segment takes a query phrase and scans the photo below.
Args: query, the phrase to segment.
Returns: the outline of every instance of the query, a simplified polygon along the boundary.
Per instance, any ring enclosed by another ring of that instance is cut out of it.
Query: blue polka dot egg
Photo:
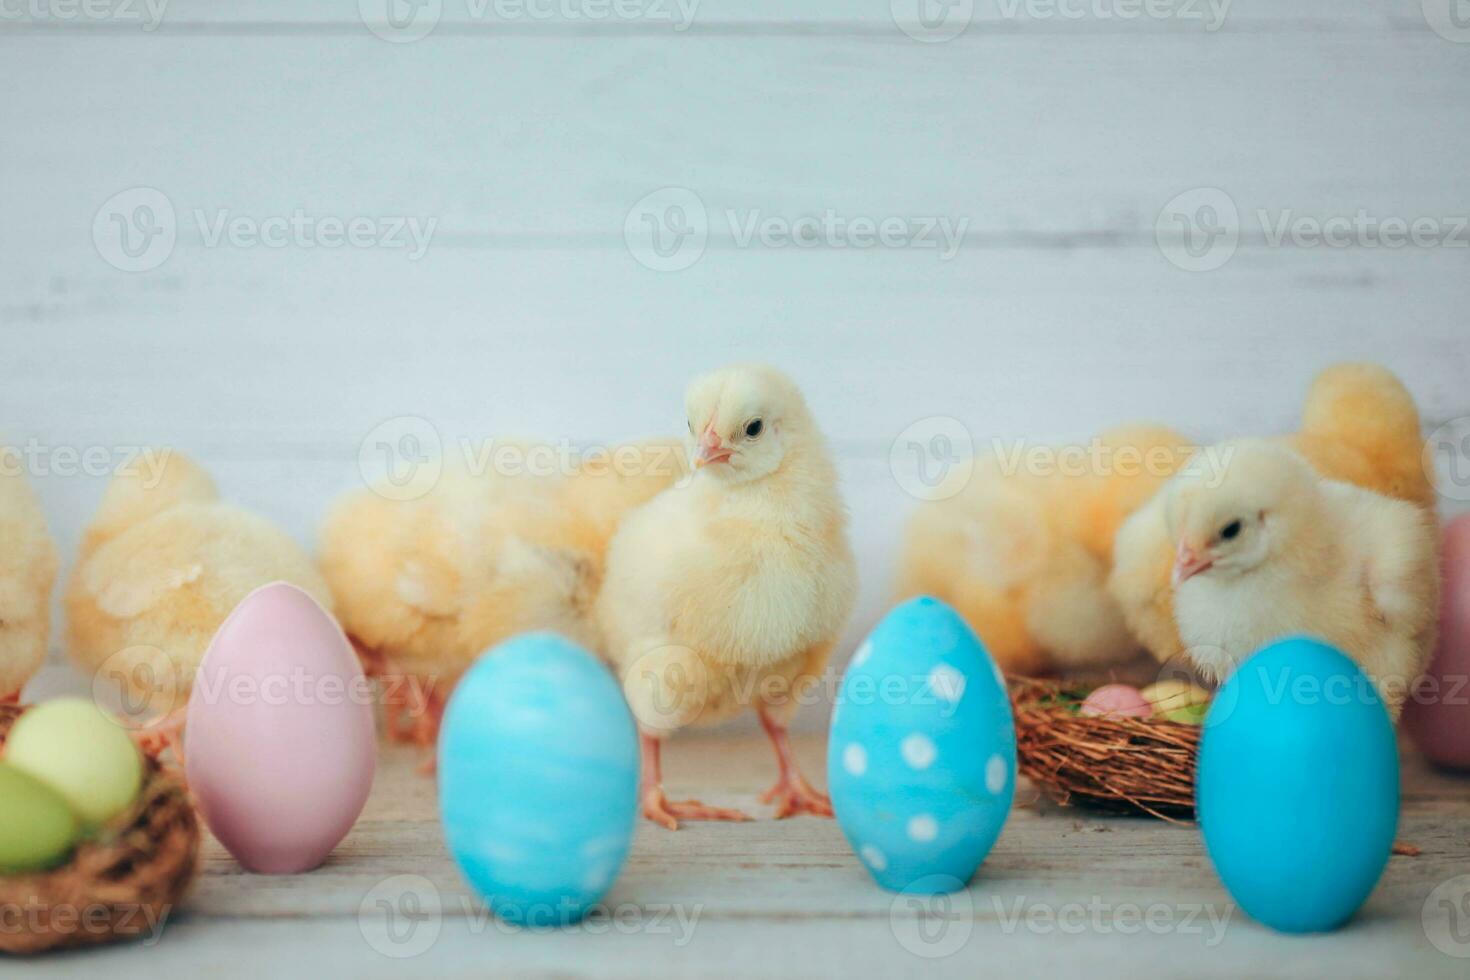
[[[862,863],[882,888],[913,893],[942,893],[963,888],[990,852],[1008,817],[1014,792],[1016,765],[1015,727],[1004,679],[978,638],[951,607],[925,596],[893,609],[859,648],[844,676],[832,720],[828,752],[829,787],[838,821]]]
[[[461,679],[449,701],[441,729],[438,759],[441,815],[448,847],[467,879],[503,920],[529,926],[560,926],[579,920],[611,887],[627,855],[634,832],[639,764],[636,730],[620,688],[608,670],[588,652],[555,634],[539,633],[515,637],[484,654]]]

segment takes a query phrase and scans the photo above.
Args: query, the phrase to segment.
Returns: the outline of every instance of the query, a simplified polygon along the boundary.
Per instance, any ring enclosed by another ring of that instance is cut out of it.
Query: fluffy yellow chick
[[[661,783],[660,740],[687,725],[719,722],[753,707],[776,750],[780,778],[762,802],[775,802],[777,818],[799,813],[832,816],[830,801],[808,783],[796,767],[785,729],[801,698],[814,685],[852,609],[856,588],[855,564],[846,537],[847,520],[830,454],[798,388],[786,376],[767,366],[734,366],[695,378],[685,396],[695,475],[689,482],[665,491],[626,518],[611,543],[597,611],[608,655],[618,671],[641,735],[643,751],[641,799],[644,816],[674,830],[680,820],[744,820],[741,812],[667,799]]]
[[[383,687],[389,737],[431,747],[436,740],[439,720],[453,684],[480,654],[503,639],[531,630],[552,630],[590,647],[599,645],[590,607],[599,585],[607,543],[623,513],[676,482],[685,470],[681,445],[669,441],[642,443],[579,457],[571,474],[547,473],[526,465],[504,473],[491,464],[475,468],[452,456],[436,486],[419,498],[403,501],[367,488],[341,497],[321,526],[319,549],[322,570],[337,600],[343,625]],[[505,444],[529,452],[532,446]]]
[[[946,601],[964,616],[1005,670],[1022,675],[1106,667],[1131,660],[1140,650],[1107,586],[1115,532],[1124,519],[1161,487],[1187,459],[1191,443],[1179,433],[1162,427],[1138,426],[1107,431],[1087,446],[1047,449],[1034,463],[1024,450],[1009,458],[1004,453],[978,460],[967,485],[955,496],[921,505],[908,527],[900,564],[899,597],[928,594]]]
[[[173,746],[196,671],[215,632],[234,607],[256,588],[280,580],[303,588],[327,609],[332,607],[330,592],[305,550],[268,520],[220,500],[211,478],[193,462],[174,450],[155,450],[149,457],[158,467],[131,466],[115,475],[85,536],[65,594],[68,650],[77,665],[93,675],[102,669],[137,702],[168,713],[150,731],[156,740]]]
[[[1322,476],[1425,507],[1433,507],[1434,493],[1423,459],[1424,448],[1417,408],[1404,386],[1388,370],[1373,364],[1341,364],[1328,368],[1317,377],[1308,392],[1300,432],[1277,440],[1300,453]],[[1175,623],[1171,577],[1177,543],[1168,535],[1161,498],[1156,497],[1130,517],[1118,531],[1109,587],[1133,633],[1157,659],[1164,662],[1181,653],[1184,646]]]
[[[0,703],[16,703],[22,689],[39,668],[46,655],[50,624],[50,599],[58,565],[56,551],[36,496],[26,478],[22,459],[12,450],[0,447]]]
[[[1251,654],[1278,638],[1309,634],[1332,644],[1354,658],[1374,680],[1395,719],[1410,686],[1425,668],[1434,645],[1439,601],[1438,535],[1433,516],[1422,508],[1343,483],[1323,479],[1301,455],[1279,444],[1244,440],[1207,450],[1163,491],[1167,529],[1178,545],[1172,573],[1176,619],[1191,660],[1204,674],[1222,681]]]

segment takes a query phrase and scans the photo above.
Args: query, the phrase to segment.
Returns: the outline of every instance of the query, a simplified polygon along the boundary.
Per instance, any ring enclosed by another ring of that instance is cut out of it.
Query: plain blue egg
[[[1208,853],[1225,887],[1249,915],[1274,929],[1292,933],[1328,931],[1344,924],[1368,898],[1388,862],[1396,832],[1399,807],[1399,758],[1393,725],[1373,683],[1355,662],[1329,645],[1308,638],[1292,638],[1268,646],[1246,661],[1220,690],[1204,723],[1197,775],[1198,815]]]
[[[610,889],[627,855],[635,827],[639,761],[636,730],[618,683],[593,655],[558,635],[538,633],[515,637],[484,654],[461,679],[448,703],[440,733],[438,761],[441,816],[449,849],[469,882],[504,921],[532,926],[562,925],[577,921]]]
[[[1011,706],[1002,675],[974,633],[955,611],[935,598],[923,597],[906,602],[891,611],[862,644],[845,674],[832,720],[828,750],[829,789],[839,824],[862,863],[882,888],[913,893],[941,893],[963,888],[990,852],[1009,815],[1015,786],[1016,742]]]

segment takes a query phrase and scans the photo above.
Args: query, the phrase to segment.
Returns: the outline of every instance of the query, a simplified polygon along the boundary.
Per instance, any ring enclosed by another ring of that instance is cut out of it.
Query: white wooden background
[[[358,446],[385,419],[423,417],[449,442],[515,432],[592,443],[678,430],[685,378],[729,359],[770,359],[799,377],[840,453],[864,583],[854,638],[886,607],[898,530],[915,503],[890,472],[889,447],[916,420],[955,417],[973,438],[1073,439],[1127,419],[1161,419],[1202,438],[1291,428],[1308,378],[1333,359],[1377,358],[1408,381],[1432,426],[1470,416],[1470,249],[1272,247],[1254,213],[1454,219],[1468,214],[1470,44],[1441,37],[1452,0],[1235,0],[1218,32],[1195,20],[1011,16],[1012,0],[955,0],[973,19],[958,38],[923,44],[894,25],[917,0],[701,0],[688,31],[646,20],[499,16],[479,0],[422,0],[439,21],[421,41],[391,44],[368,29],[387,0],[170,1],[156,30],[143,30],[144,0],[89,0],[92,17],[67,0],[0,0],[0,330],[0,431],[56,467],[73,452],[173,443],[211,466],[226,493],[310,541],[328,499],[358,481]],[[1126,937],[1113,927],[1065,937],[1001,929],[992,900],[1227,903],[1191,830],[1024,806],[972,890],[975,936],[949,959],[902,944],[919,917],[869,886],[833,824],[815,820],[641,832],[613,902],[710,904],[696,942],[675,950],[660,936],[486,938],[453,916],[433,953],[409,962],[383,959],[364,941],[357,908],[383,876],[422,872],[450,899],[465,894],[435,827],[432,789],[404,751],[389,752],[370,811],[327,869],[306,877],[246,881],[215,844],[192,902],[164,944],[27,965],[32,974],[155,975],[168,968],[380,976],[552,973],[815,975],[922,969],[934,975],[1118,974],[1463,976],[1462,962],[1432,948],[1420,910],[1434,885],[1464,871],[1463,783],[1415,771],[1402,829],[1426,854],[1396,861],[1361,921],[1334,937],[1299,941],[1241,922],[1219,950],[1186,936]],[[401,250],[207,247],[192,214],[266,219],[299,210],[318,218],[411,217],[438,222],[428,251],[414,262]],[[966,221],[963,247],[947,262],[930,249],[741,248],[722,219],[725,214]],[[1172,266],[1155,241],[1155,220],[1177,194],[1222,188],[1246,220],[1238,253],[1220,270],[1195,274]],[[711,221],[705,253],[682,272],[649,270],[624,241],[631,209],[666,186],[695,193]],[[670,751],[672,786],[747,807],[770,775],[764,746],[693,738]],[[139,186],[165,195],[177,218],[178,242],[157,268],[129,274],[108,264],[92,233]],[[100,477],[49,474],[35,480],[68,562],[103,485]],[[801,739],[810,766],[821,758],[820,739]]]
[[[231,496],[310,541],[328,499],[358,479],[358,445],[384,419],[422,416],[449,442],[512,433],[594,442],[679,430],[682,386],[692,372],[735,359],[770,359],[798,376],[840,453],[864,583],[854,637],[885,609],[899,527],[915,503],[889,472],[889,447],[908,425],[933,415],[958,418],[975,439],[1079,437],[1122,420],[1161,419],[1203,438],[1290,428],[1309,377],[1333,359],[1378,358],[1408,381],[1432,425],[1470,413],[1470,249],[1275,248],[1261,235],[1254,212],[1445,219],[1468,214],[1470,48],[1431,31],[1419,0],[1235,0],[1218,32],[1194,20],[1006,16],[1013,3],[980,0],[962,36],[924,44],[896,28],[890,0],[702,0],[688,31],[650,20],[507,17],[470,0],[425,0],[441,16],[432,34],[411,44],[383,41],[362,20],[384,0],[220,4],[173,0],[153,31],[143,2],[66,19],[67,0],[6,0],[0,47],[10,94],[0,105],[0,318],[5,340],[0,426],[12,442],[75,450],[173,444],[202,458]],[[193,215],[266,218],[299,210],[316,217],[411,217],[438,222],[427,252],[415,262],[401,249],[207,247]],[[790,218],[810,215],[967,221],[962,248],[948,261],[931,249],[745,248],[730,235],[724,211]],[[1239,253],[1218,272],[1185,272],[1168,262],[1155,241],[1155,218],[1175,195],[1200,187],[1225,189],[1246,220]],[[177,212],[177,244],[159,268],[129,274],[103,261],[92,227],[112,196],[139,186],[162,192]],[[670,185],[696,193],[710,216],[704,255],[682,272],[646,269],[624,240],[631,207]],[[46,511],[69,559],[103,481],[38,474]]]

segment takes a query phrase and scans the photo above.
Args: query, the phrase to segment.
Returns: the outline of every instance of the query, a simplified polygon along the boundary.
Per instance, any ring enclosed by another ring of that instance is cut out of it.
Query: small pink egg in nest
[[[1124,684],[1111,684],[1094,690],[1083,703],[1080,710],[1083,716],[1152,717],[1153,708],[1138,689]]]

